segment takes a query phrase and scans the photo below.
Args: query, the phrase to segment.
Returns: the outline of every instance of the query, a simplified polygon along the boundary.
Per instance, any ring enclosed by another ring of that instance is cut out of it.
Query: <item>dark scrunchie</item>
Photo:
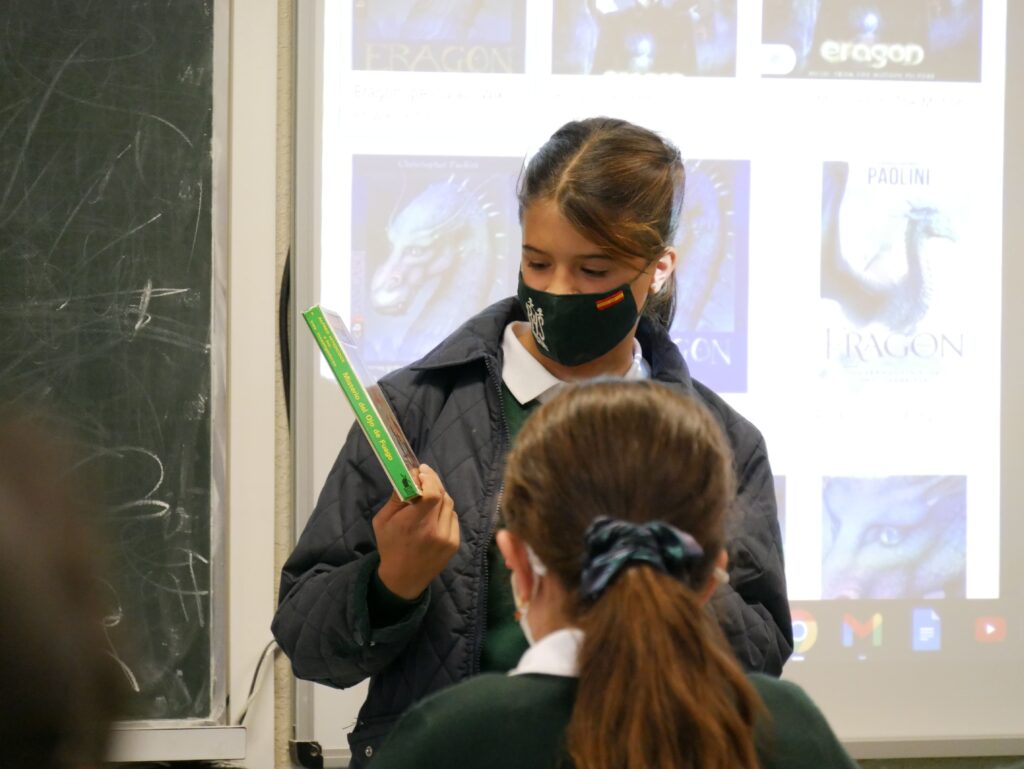
[[[661,572],[685,581],[691,569],[703,559],[704,550],[691,535],[659,520],[638,524],[603,516],[594,520],[584,534],[586,548],[581,579],[580,591],[584,601],[595,601],[622,570],[635,563],[646,563]]]

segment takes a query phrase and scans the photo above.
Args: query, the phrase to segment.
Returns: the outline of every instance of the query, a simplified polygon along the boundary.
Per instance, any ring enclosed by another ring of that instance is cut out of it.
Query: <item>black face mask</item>
[[[558,295],[532,289],[526,285],[520,272],[518,288],[518,298],[530,322],[532,334],[541,353],[564,366],[578,366],[594,360],[609,352],[627,336],[640,315],[629,282],[613,290],[596,294],[576,294]]]

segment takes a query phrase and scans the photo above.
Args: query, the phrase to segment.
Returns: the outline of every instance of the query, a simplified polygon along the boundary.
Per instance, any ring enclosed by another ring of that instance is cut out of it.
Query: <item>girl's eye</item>
[[[532,261],[527,260],[526,265],[529,269],[537,271],[547,268],[547,263]]]
[[[608,270],[604,270],[584,267],[582,268],[582,272],[589,277],[596,278],[603,278],[608,274]]]

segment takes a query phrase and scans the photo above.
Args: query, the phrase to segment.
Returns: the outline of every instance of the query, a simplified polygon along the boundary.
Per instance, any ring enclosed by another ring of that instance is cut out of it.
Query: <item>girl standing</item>
[[[429,693],[484,671],[506,671],[516,664],[528,644],[513,619],[507,572],[495,541],[501,518],[499,502],[505,458],[526,415],[570,383],[605,376],[656,380],[705,403],[726,432],[739,489],[727,523],[731,584],[716,592],[712,606],[739,661],[746,669],[778,675],[793,646],[772,475],[761,433],[713,392],[693,379],[667,331],[672,315],[677,230],[684,197],[685,173],[678,149],[655,133],[622,120],[595,118],[566,124],[531,159],[520,182],[519,203],[523,237],[519,294],[494,304],[471,319],[420,360],[381,379],[381,384],[420,461],[423,496],[410,505],[391,498],[391,487],[359,429],[354,425],[324,486],[315,509],[283,571],[273,631],[298,677],[345,688],[370,677],[370,691],[350,736],[354,767],[364,766],[400,714]],[[681,459],[666,455],[660,461],[677,470]]]

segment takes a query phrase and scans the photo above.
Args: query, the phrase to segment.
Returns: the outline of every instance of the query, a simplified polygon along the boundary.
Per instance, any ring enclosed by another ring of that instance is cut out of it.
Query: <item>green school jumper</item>
[[[577,683],[575,678],[542,674],[504,675],[491,673],[478,676],[430,696],[408,711],[399,721],[374,760],[373,769],[568,769],[570,765],[563,749],[563,736],[571,715]],[[857,765],[844,750],[822,714],[798,685],[754,673],[749,678],[764,702],[768,716],[757,726],[756,743],[762,769],[857,769]]]
[[[481,655],[481,672],[505,672],[515,667],[529,646],[515,616],[515,607],[510,584],[511,572],[507,567],[493,536],[488,547],[488,585],[486,626]],[[535,399],[522,406],[502,382],[503,409],[509,432],[509,441],[511,446],[530,413],[540,404]],[[504,526],[503,522],[499,520],[498,527]]]

